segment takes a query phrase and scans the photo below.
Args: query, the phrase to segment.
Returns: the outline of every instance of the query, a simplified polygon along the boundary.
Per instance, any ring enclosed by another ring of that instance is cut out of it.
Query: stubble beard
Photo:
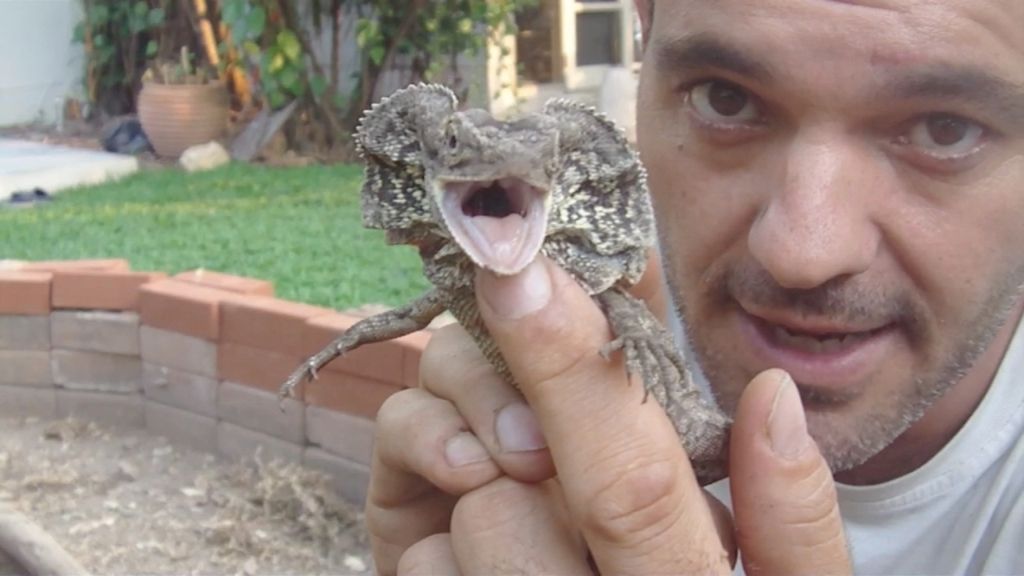
[[[841,417],[843,398],[824,398],[805,389],[801,391],[807,414],[808,429],[833,473],[856,468],[888,446],[923,416],[932,405],[961,380],[991,343],[1012,312],[1024,292],[1024,270],[1023,266],[993,289],[976,313],[952,338],[953,345],[946,347],[947,353],[927,362],[935,367],[904,385],[888,386],[891,394],[852,417]],[[768,304],[797,312],[808,312],[839,320],[882,318],[900,327],[907,336],[913,350],[926,350],[937,336],[933,327],[927,323],[924,305],[905,292],[887,292],[839,283],[830,283],[814,289],[797,291],[781,288],[762,270],[734,268],[705,274],[706,300],[716,306],[728,305],[739,294],[747,301]],[[728,413],[733,414],[746,382],[729,382],[731,362],[727,351],[715,349],[694,325],[675,278],[682,278],[674,268],[671,251],[664,251],[663,264],[673,304],[683,327],[691,369],[704,375],[717,400]]]

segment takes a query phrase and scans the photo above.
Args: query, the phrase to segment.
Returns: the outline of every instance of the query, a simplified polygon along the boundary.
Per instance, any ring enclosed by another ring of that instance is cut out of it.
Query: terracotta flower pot
[[[223,136],[227,127],[229,100],[228,92],[223,83],[175,85],[146,82],[139,94],[137,104],[139,117],[143,130],[159,156],[176,158],[188,147],[209,142]]]

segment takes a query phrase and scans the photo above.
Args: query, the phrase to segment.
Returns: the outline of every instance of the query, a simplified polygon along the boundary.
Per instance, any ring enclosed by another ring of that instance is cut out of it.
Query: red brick
[[[59,270],[54,272],[52,287],[52,306],[56,309],[77,309],[122,311],[137,310],[139,305],[139,288],[145,284],[166,277],[164,273],[153,273],[114,271],[76,270]]]
[[[405,345],[395,340],[391,340],[361,346],[328,364],[325,369],[337,372],[343,372],[386,382],[397,386],[403,383]],[[321,350],[360,319],[342,314],[331,314],[310,319],[308,323],[302,356],[307,357]]]
[[[50,313],[51,307],[51,288],[52,274],[39,272],[9,271],[0,273],[0,314],[31,315],[46,315]]]
[[[156,328],[197,337],[215,342],[219,337],[220,311],[221,302],[238,296],[232,293],[212,289],[172,280],[167,280],[144,285],[140,291],[140,316],[142,324]]]
[[[316,380],[306,383],[305,397],[306,403],[310,405],[351,414],[371,419],[375,418],[380,407],[387,398],[403,389],[402,387],[349,374],[326,371],[321,371]]]
[[[248,297],[226,302],[222,308],[221,323],[221,341],[235,343],[298,357],[308,356],[307,349],[304,344],[305,335],[309,330],[306,322],[311,318],[332,314],[331,310],[305,304],[272,298]]]
[[[122,259],[82,259],[78,260],[58,260],[25,262],[20,269],[27,271],[41,271],[46,272],[69,271],[130,271],[130,265],[128,260]]]
[[[303,362],[300,358],[229,342],[221,342],[218,347],[218,379],[258,388],[276,393],[287,378]],[[293,395],[296,400],[303,400],[304,384],[300,384],[295,390]]]
[[[173,278],[179,281],[225,291],[248,295],[274,296],[274,285],[268,281],[246,277],[233,275],[202,269],[198,269],[176,274]]]
[[[423,351],[429,342],[431,336],[431,332],[423,330],[409,334],[395,341],[403,347],[403,378],[402,382],[403,386],[411,388],[419,386],[419,366]]]

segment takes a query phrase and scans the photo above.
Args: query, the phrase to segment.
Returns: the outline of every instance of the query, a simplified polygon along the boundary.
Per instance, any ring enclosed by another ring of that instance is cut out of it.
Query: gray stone
[[[45,388],[25,387],[6,385],[0,385],[0,416],[9,417],[25,417],[29,416],[51,419],[57,417],[56,398],[56,390],[52,388]]]
[[[209,417],[217,417],[217,396],[218,382],[213,378],[153,364],[143,363],[142,376],[142,388],[147,399]]]
[[[142,371],[140,358],[135,356],[127,356],[97,352],[55,349],[52,353],[53,380],[58,386],[69,389],[124,393],[137,393],[140,389]]]
[[[113,426],[121,426],[137,428],[145,428],[145,417],[144,402],[141,394],[114,394],[88,391],[68,390],[57,390],[57,412],[59,418],[73,417],[84,420],[93,421]]]
[[[140,352],[139,335],[139,318],[137,313],[130,312],[82,311],[61,311],[51,313],[51,340],[53,348],[111,353],[116,354],[138,356]]]
[[[288,462],[301,463],[303,447],[265,434],[247,429],[228,422],[220,421],[218,425],[217,445],[219,454],[232,459],[245,459],[252,458],[258,451],[265,462],[276,459]]]
[[[0,384],[9,384],[27,386],[37,386],[52,387],[54,382],[51,371],[51,353],[47,351],[16,351],[0,350]]]
[[[140,329],[141,356],[145,362],[177,369],[193,374],[217,378],[217,347],[215,343],[199,338],[143,325]]]
[[[296,444],[305,443],[304,418],[304,404],[291,398],[287,398],[282,401],[277,394],[226,380],[220,384],[217,400],[217,413],[220,419]]]
[[[0,350],[25,350],[46,351],[50,349],[50,318],[45,316],[0,315]]]
[[[374,422],[364,418],[316,406],[306,406],[306,436],[311,444],[315,444],[329,452],[355,462],[370,465],[374,440]]]
[[[211,170],[229,163],[231,161],[231,157],[225,148],[217,142],[213,141],[205,144],[196,145],[188,148],[181,155],[179,159],[180,165],[188,172],[193,172]]]
[[[145,414],[146,426],[149,431],[163,436],[175,443],[180,444],[206,452],[215,453],[217,449],[217,422],[214,418],[198,415],[187,411],[157,403],[146,401],[145,406]]]

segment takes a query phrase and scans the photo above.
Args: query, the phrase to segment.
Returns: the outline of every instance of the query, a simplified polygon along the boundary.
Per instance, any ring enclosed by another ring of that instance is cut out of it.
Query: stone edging
[[[233,458],[249,456],[258,448],[267,456],[302,463],[330,474],[339,493],[358,504],[365,500],[373,438],[373,419],[384,400],[397,390],[416,385],[419,359],[430,334],[421,331],[393,341],[366,346],[329,365],[315,382],[300,386],[294,399],[279,403],[276,387],[307,356],[317,351],[359,318],[330,310],[275,298],[270,282],[198,270],[169,277],[163,273],[133,272],[125,259],[18,263],[0,271],[0,416],[78,417],[113,424],[147,428],[180,443]]]

